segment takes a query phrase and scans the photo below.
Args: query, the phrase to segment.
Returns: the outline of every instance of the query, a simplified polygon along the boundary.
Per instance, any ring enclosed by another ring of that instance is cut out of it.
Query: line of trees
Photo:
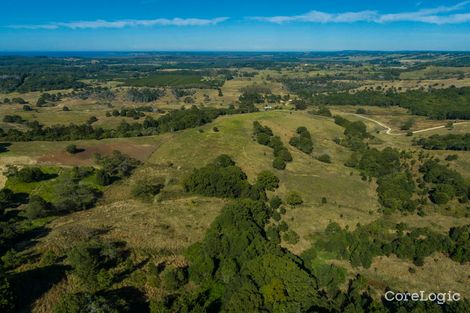
[[[466,151],[470,151],[470,132],[465,134],[454,134],[440,135],[436,134],[426,138],[422,138],[417,141],[417,144],[421,145],[424,149],[433,150],[449,150]]]
[[[272,164],[273,168],[280,170],[285,170],[287,162],[292,162],[293,160],[292,156],[288,150],[284,145],[279,136],[275,136],[270,128],[266,126],[262,126],[258,121],[253,121],[253,135],[256,140],[259,144],[265,145],[273,149],[274,160]]]
[[[349,231],[340,227],[337,223],[333,222],[327,226],[323,235],[317,240],[312,249],[328,251],[334,253],[336,257],[347,260],[355,267],[361,266],[365,268],[370,268],[374,256],[389,256],[393,254],[400,258],[405,259],[412,260],[416,266],[420,266],[424,265],[424,258],[431,255],[436,252],[441,252],[446,254],[454,260],[463,263],[470,261],[470,250],[468,244],[465,240],[470,234],[470,225],[456,227],[452,227],[446,235],[434,232],[426,228],[411,228],[405,224],[397,224],[394,228],[390,228],[386,223],[380,221],[365,225],[360,225],[353,231]]]
[[[83,124],[57,125],[46,127],[36,122],[31,124],[30,130],[22,131],[15,129],[9,129],[7,132],[0,128],[0,140],[9,142],[13,141],[67,141],[72,140],[97,139],[126,137],[149,136],[161,133],[177,131],[189,128],[197,127],[211,122],[220,115],[254,112],[255,108],[251,107],[220,109],[205,108],[201,109],[194,106],[190,109],[185,109],[172,111],[165,115],[157,119],[147,116],[143,123],[134,123],[130,124],[124,121],[115,129],[105,129],[101,127],[94,127],[87,123]]]

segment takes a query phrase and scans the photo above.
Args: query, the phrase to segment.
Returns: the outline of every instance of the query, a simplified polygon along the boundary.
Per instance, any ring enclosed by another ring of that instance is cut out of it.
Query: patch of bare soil
[[[63,150],[52,151],[50,154],[42,156],[38,158],[38,163],[47,164],[52,164],[57,165],[57,164],[73,166],[88,165],[93,164],[95,154],[110,155],[115,150],[117,150],[132,157],[141,161],[145,161],[150,156],[156,147],[150,144],[137,144],[126,141],[121,141],[114,143],[102,143],[104,144],[78,146],[79,149],[83,149],[83,151],[75,154],[71,154]]]

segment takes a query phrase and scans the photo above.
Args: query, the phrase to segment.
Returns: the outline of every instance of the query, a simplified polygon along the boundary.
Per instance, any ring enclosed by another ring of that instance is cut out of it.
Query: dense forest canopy
[[[460,88],[452,88],[434,89],[429,91],[417,90],[403,92],[366,90],[353,93],[346,92],[334,93],[326,95],[319,95],[312,98],[313,102],[318,104],[339,105],[361,105],[380,106],[384,107],[396,105],[408,109],[413,114],[426,116],[433,119],[470,119],[470,87]]]

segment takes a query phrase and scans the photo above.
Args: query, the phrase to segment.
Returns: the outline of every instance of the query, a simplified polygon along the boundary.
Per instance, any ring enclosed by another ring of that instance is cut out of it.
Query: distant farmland
[[[163,73],[153,74],[146,77],[131,79],[126,80],[125,84],[130,86],[139,87],[160,87],[169,86],[174,87],[197,88],[210,88],[214,86],[217,87],[218,81],[208,80],[204,80],[203,76],[193,72],[191,73]]]

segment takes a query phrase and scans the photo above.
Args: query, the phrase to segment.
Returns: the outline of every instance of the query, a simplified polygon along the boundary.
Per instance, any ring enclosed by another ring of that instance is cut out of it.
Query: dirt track
[[[356,116],[373,122],[386,129],[385,133],[389,135],[400,136],[400,135],[404,135],[407,133],[392,133],[392,128],[379,121],[376,120],[359,114],[353,113],[348,113]],[[438,129],[441,129],[446,127],[446,125],[442,125],[440,126],[432,127],[414,131],[412,133],[414,134],[421,133]],[[462,122],[454,123],[453,126],[456,126],[464,124],[470,124],[470,120],[469,122]]]

